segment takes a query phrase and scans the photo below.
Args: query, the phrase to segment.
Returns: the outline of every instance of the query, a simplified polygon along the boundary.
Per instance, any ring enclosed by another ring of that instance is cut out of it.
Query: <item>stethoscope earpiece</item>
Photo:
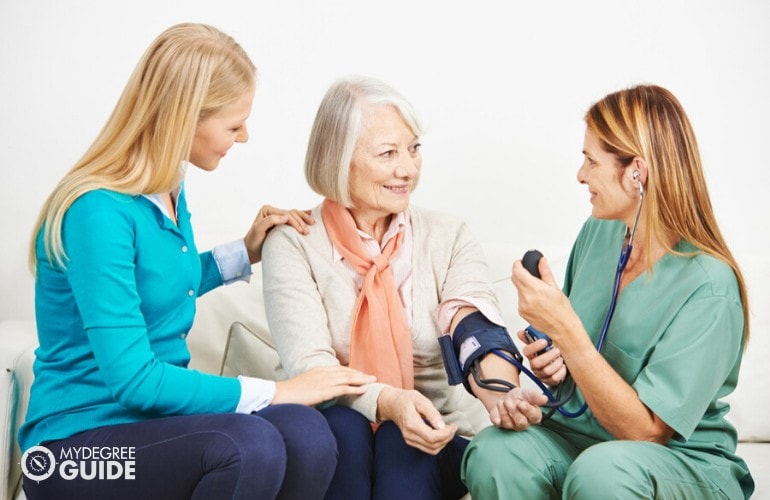
[[[643,197],[644,191],[644,189],[641,181],[640,180],[640,172],[636,169],[633,173],[633,179],[638,182],[640,194],[640,198]]]

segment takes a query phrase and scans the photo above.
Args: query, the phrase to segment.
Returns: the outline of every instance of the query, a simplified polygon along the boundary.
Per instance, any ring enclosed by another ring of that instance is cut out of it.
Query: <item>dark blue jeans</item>
[[[24,478],[24,489],[28,499],[73,499],[96,498],[109,500],[240,499],[301,499],[322,498],[333,476],[337,458],[335,441],[325,420],[316,410],[305,406],[291,404],[271,406],[253,414],[210,414],[159,418],[135,423],[97,428],[63,440],[44,443],[60,466],[63,461],[62,452],[70,452],[74,449],[130,447],[134,449],[135,479],[83,479],[81,474],[73,479],[65,479],[57,469],[52,476],[39,482]],[[86,476],[94,471],[86,464]]]
[[[363,415],[347,407],[333,406],[322,411],[337,441],[339,456],[336,472],[325,498],[332,500],[383,500],[402,499],[417,500],[458,499],[468,492],[460,478],[460,463],[469,440],[457,436],[436,456],[429,455],[407,444],[397,426],[392,422],[383,422],[374,433],[369,421]]]

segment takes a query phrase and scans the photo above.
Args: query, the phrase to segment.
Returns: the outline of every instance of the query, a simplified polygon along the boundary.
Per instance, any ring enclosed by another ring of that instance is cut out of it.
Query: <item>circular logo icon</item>
[[[33,446],[24,453],[21,459],[21,468],[24,475],[30,479],[38,482],[46,479],[52,475],[55,469],[56,462],[53,454],[50,450],[43,446]]]

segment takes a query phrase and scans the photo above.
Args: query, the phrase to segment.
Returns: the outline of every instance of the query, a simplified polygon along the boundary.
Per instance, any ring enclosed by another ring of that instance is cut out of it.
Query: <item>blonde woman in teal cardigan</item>
[[[28,498],[180,498],[321,498],[330,482],[336,462],[336,443],[322,416],[308,406],[339,396],[361,393],[372,378],[350,369],[328,368],[278,383],[245,377],[225,378],[187,369],[190,357],[185,340],[194,318],[196,297],[222,284],[249,277],[251,264],[259,262],[265,235],[273,226],[287,224],[304,233],[312,221],[306,213],[263,207],[244,239],[198,254],[185,198],[183,179],[187,163],[211,172],[234,142],[247,142],[246,122],[254,95],[256,74],[254,65],[234,39],[207,25],[185,24],[169,28],[152,43],[137,67],[106,126],[85,155],[62,180],[46,202],[34,232],[30,260],[36,275],[36,312],[39,341],[29,408],[18,438],[24,455],[25,491]],[[103,464],[87,463],[79,470],[65,467],[66,459],[84,450],[120,450],[123,474],[116,478],[87,476]]]

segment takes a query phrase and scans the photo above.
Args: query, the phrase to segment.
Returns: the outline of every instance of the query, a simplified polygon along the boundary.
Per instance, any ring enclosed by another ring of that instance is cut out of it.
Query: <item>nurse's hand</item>
[[[377,417],[379,421],[392,420],[400,430],[405,441],[409,445],[430,455],[437,455],[453,438],[457,430],[456,424],[447,425],[444,421],[442,416],[429,399],[417,391],[397,389],[392,387],[386,387],[381,392],[378,399]]]
[[[508,392],[497,400],[496,405],[489,411],[491,423],[499,428],[520,431],[526,430],[531,425],[540,423],[542,419],[542,412],[540,406],[546,404],[548,400],[545,395],[534,389],[517,387]]]
[[[572,307],[567,297],[556,283],[545,256],[539,262],[539,269],[542,279],[538,279],[529,273],[523,266],[520,259],[514,262],[512,272],[512,281],[518,291],[518,314],[539,331],[547,333],[555,345],[559,345],[563,339],[560,337],[568,332],[582,329],[582,323]]]
[[[284,224],[288,224],[302,234],[307,234],[308,230],[308,226],[315,223],[308,210],[298,210],[294,209],[288,210],[278,208],[268,205],[264,205],[259,211],[256,217],[244,238],[250,262],[254,264],[261,260],[262,247],[268,233],[273,227]]]
[[[544,339],[539,339],[529,344],[523,330],[517,333],[520,340],[525,343],[522,352],[529,361],[530,367],[536,376],[544,383],[548,385],[557,385],[566,378],[567,370],[564,360],[558,348],[554,346],[548,351],[543,352],[549,343]]]

